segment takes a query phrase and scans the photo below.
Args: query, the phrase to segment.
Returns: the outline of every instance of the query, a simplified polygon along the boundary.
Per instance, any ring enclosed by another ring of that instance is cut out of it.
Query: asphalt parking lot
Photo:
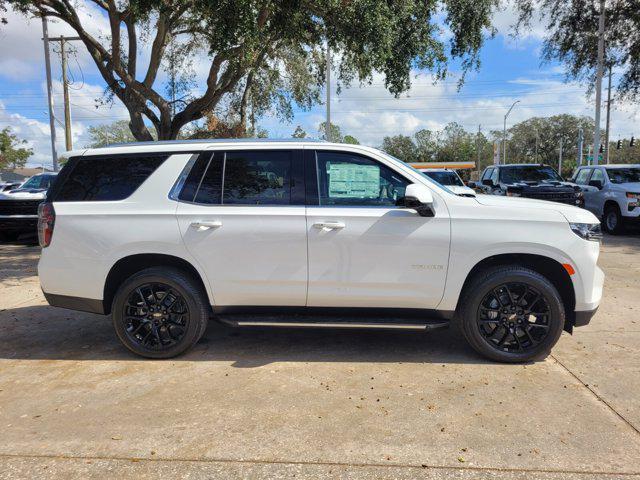
[[[603,304],[590,325],[563,336],[548,360],[528,365],[497,365],[479,358],[452,329],[422,334],[416,333],[232,330],[211,325],[202,341],[185,356],[169,361],[146,361],[129,354],[117,341],[108,318],[47,307],[39,288],[36,271],[39,248],[25,245],[0,245],[0,478],[100,478],[117,476],[121,478],[392,478],[591,479],[640,477],[640,235],[605,238],[599,263],[607,275]]]

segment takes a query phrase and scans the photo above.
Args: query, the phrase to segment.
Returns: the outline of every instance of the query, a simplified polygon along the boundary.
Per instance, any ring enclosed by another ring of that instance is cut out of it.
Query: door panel
[[[203,154],[191,170],[179,197],[177,216],[181,234],[186,247],[206,273],[216,306],[256,306],[273,305],[302,306],[306,303],[307,280],[307,245],[303,182],[302,151],[265,150],[236,150]]]
[[[449,255],[450,233],[449,217],[446,207],[435,195],[435,217],[421,217],[413,210],[401,207],[406,187],[411,181],[389,166],[375,159],[360,155],[319,150],[306,156],[307,198],[315,204],[307,206],[307,224],[309,267],[308,306],[415,308],[436,308],[443,294]],[[315,192],[309,192],[309,185],[315,187]]]
[[[307,208],[307,227],[309,246],[309,273],[308,306],[422,308],[436,308],[443,295],[448,262],[450,231],[448,216],[420,217],[414,211],[397,207],[381,208],[322,207]],[[343,228],[322,228],[320,224],[330,222],[342,224]]]
[[[177,218],[186,247],[206,272],[216,306],[241,305],[274,305],[303,306],[306,300],[307,266],[307,255],[305,213],[305,206],[206,206],[194,204],[180,203],[177,210]],[[209,228],[191,225],[200,222],[219,223]]]

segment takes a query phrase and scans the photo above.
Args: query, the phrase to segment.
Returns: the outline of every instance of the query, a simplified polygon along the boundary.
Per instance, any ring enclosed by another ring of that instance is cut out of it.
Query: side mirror
[[[603,188],[603,184],[601,180],[590,180],[588,184],[588,185],[596,188],[600,190]]]
[[[404,207],[416,210],[419,215],[425,217],[434,217],[433,202],[433,196],[431,190],[427,187],[423,185],[414,183],[407,186],[404,199]]]
[[[478,182],[473,181],[469,181],[465,184],[470,188],[474,189],[478,188],[477,183]]]
[[[490,179],[483,179],[482,181],[482,185],[490,187],[494,187],[494,183],[492,179],[488,178]]]

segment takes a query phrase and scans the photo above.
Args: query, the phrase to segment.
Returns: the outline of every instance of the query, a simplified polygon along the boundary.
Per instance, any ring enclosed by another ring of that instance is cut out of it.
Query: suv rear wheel
[[[494,267],[476,276],[466,290],[462,300],[461,319],[462,332],[469,343],[478,353],[493,360],[512,363],[532,361],[546,357],[561,335],[565,321],[564,305],[556,289],[545,277],[534,271],[520,266]]]
[[[171,358],[184,352],[194,345],[203,335],[207,324],[209,309],[206,295],[196,281],[189,275],[179,269],[154,267],[140,271],[128,278],[118,290],[113,300],[112,313],[114,327],[119,338],[128,349],[139,355],[150,358]]]

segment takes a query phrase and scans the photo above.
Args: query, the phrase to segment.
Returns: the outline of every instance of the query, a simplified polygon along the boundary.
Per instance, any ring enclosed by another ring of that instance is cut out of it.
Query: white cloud
[[[520,77],[512,81],[504,81],[494,86],[480,85],[484,93],[480,93],[472,79],[468,86],[457,92],[455,83],[449,81],[435,85],[431,84],[429,77],[420,75],[415,81],[413,88],[400,99],[396,99],[385,90],[379,78],[374,79],[374,85],[344,89],[339,96],[334,92],[332,99],[332,122],[340,126],[343,133],[353,135],[366,145],[379,146],[384,136],[401,134],[410,135],[421,129],[439,130],[449,122],[457,122],[470,131],[476,131],[480,124],[484,133],[494,130],[502,130],[505,113],[514,101],[520,100],[509,116],[507,127],[534,116],[545,117],[563,113],[593,116],[594,112],[593,99],[586,97],[584,88],[576,84],[566,84],[558,80]],[[270,131],[270,136],[290,136],[298,123],[312,136],[317,136],[318,125],[325,120],[324,106],[314,108],[311,112],[298,114],[290,125],[283,124],[274,118],[267,118],[259,123]],[[640,114],[637,107],[629,104],[615,105],[612,111],[612,139],[619,135],[629,137],[633,132]],[[640,129],[634,133],[640,135]],[[604,112],[602,125],[604,129]]]
[[[0,51],[0,76],[13,80],[30,80],[42,78],[44,74],[44,48],[42,38],[42,24],[40,18],[29,18],[10,9],[4,16],[9,22],[0,29],[0,44],[4,45]],[[78,14],[85,27],[92,35],[100,36],[109,31],[108,22],[96,7],[87,2],[79,3]],[[69,36],[77,36],[76,32],[63,22],[55,19],[48,19],[48,32],[50,37]],[[82,68],[94,67],[93,61],[87,51],[79,44],[76,57]],[[60,70],[56,43],[51,43],[50,48],[52,67],[56,73]]]

